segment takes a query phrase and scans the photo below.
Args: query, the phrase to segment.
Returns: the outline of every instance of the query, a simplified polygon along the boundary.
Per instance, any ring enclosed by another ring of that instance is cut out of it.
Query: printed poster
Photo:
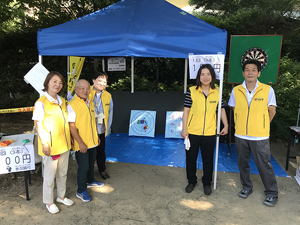
[[[155,131],[156,111],[133,110],[132,110],[131,111],[130,119],[129,132],[129,136],[139,136],[154,137]]]
[[[165,136],[165,138],[183,138],[181,137],[182,127],[182,120],[183,112],[181,111],[167,111],[166,116]]]
[[[108,58],[108,71],[126,71],[126,58],[122,57],[112,57]]]

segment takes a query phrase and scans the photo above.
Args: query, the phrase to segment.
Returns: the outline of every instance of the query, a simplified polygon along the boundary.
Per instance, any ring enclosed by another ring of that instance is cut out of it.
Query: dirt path
[[[75,197],[77,163],[71,159],[69,167],[66,196],[74,200],[75,204],[70,207],[59,205],[60,213],[53,215],[48,213],[42,201],[42,180],[40,166],[37,164],[37,169],[32,176],[32,185],[29,189],[30,201],[26,201],[25,196],[24,179],[22,173],[0,175],[0,224],[21,224],[25,225],[42,224],[108,224],[115,225],[156,224],[192,224],[235,225],[240,224],[244,225],[251,224],[288,224],[292,225],[300,224],[300,188],[294,178],[278,177],[279,200],[275,207],[270,208],[263,205],[264,196],[262,183],[258,175],[251,175],[254,186],[253,192],[248,199],[241,199],[237,195],[241,188],[238,173],[218,173],[217,188],[210,196],[204,196],[202,185],[197,185],[192,193],[188,194],[183,191],[186,185],[185,169],[167,167],[125,163],[108,163],[107,167],[111,178],[105,181],[105,187],[88,189],[93,199],[90,203],[85,203]],[[285,164],[286,143],[271,143],[272,155],[283,168]],[[300,155],[300,145],[292,150],[292,154]],[[292,176],[296,173],[290,168],[288,174]],[[203,170],[198,170],[197,174],[200,178]],[[97,173],[95,179],[101,180]],[[2,131],[6,125],[2,122]],[[32,128],[31,123],[28,127]]]

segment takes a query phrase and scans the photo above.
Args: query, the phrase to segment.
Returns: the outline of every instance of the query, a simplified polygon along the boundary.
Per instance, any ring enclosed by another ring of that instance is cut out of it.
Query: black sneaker
[[[100,175],[103,180],[105,180],[111,177],[104,171],[105,172],[100,172]]]
[[[252,193],[252,189],[250,190],[243,189],[239,192],[238,196],[242,198],[246,198],[245,199]]]
[[[274,207],[278,199],[278,197],[268,197],[264,200],[263,204],[270,207]]]
[[[194,184],[189,183],[186,187],[185,189],[186,193],[191,193],[193,190],[195,186]]]
[[[211,196],[212,191],[211,186],[206,185],[208,186],[204,186],[204,194],[209,196],[210,194]]]

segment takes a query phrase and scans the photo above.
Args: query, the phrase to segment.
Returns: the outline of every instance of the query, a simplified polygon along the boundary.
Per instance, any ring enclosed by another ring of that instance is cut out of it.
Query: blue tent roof
[[[122,0],[101,10],[95,12],[69,22],[64,23],[53,27],[39,30],[37,35],[39,55],[56,56],[124,56],[147,57],[188,58],[188,53],[201,54],[216,54],[220,52],[226,54],[227,32],[211,25],[185,12],[164,0]]]

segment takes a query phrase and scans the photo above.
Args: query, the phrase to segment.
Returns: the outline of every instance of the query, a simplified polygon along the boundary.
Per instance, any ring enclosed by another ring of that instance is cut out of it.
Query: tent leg
[[[222,98],[223,82],[223,78],[220,78],[219,97],[218,109],[217,124],[217,134],[216,147],[215,162],[214,179],[214,189],[216,189],[217,177],[218,160],[219,148],[219,140],[220,126],[221,108]]]
[[[155,58],[157,70],[156,68],[156,92],[158,95],[158,91],[159,79],[159,59],[157,58]]]
[[[131,60],[131,93],[134,93],[134,58],[132,55]]]
[[[104,73],[105,71],[105,60],[103,56],[102,61],[102,69]]]
[[[187,80],[188,66],[188,60],[186,57],[185,61],[185,65],[184,78],[184,94],[186,94],[187,90]]]
[[[43,63],[42,60],[42,55],[39,55],[39,63],[43,64],[41,63]]]

